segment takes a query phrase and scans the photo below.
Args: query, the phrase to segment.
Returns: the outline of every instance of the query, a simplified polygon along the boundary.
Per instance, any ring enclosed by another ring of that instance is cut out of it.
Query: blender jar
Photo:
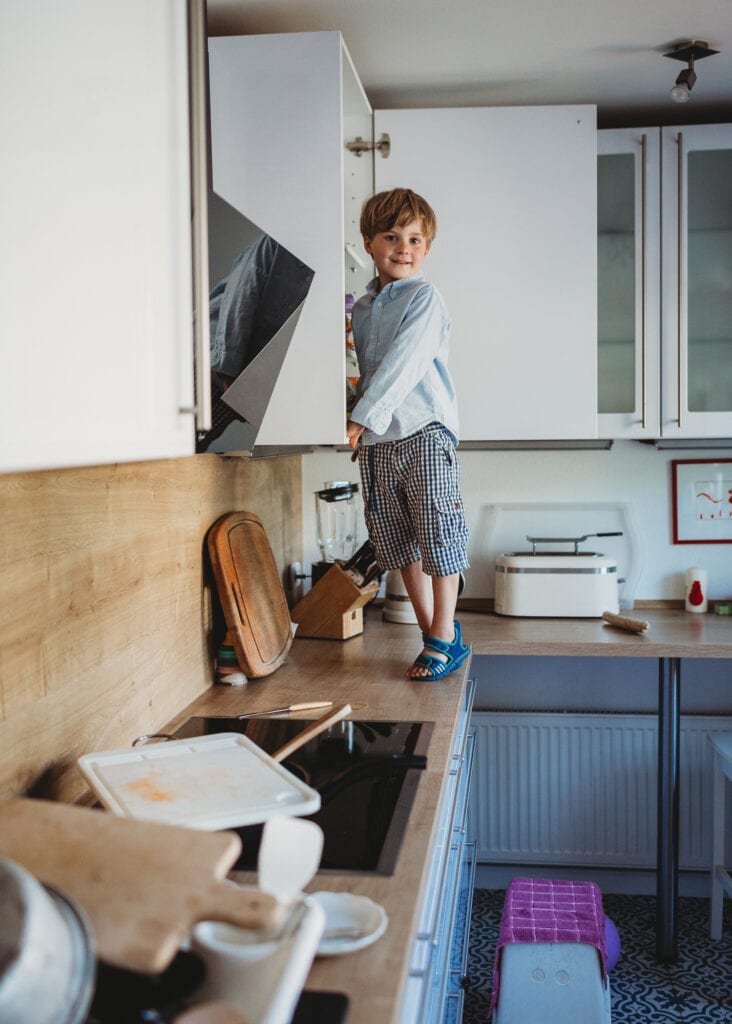
[[[319,543],[323,560],[328,563],[346,560],[354,553],[357,543],[359,512],[355,498],[358,491],[358,484],[346,482],[326,482],[323,490],[315,491],[316,517]]]

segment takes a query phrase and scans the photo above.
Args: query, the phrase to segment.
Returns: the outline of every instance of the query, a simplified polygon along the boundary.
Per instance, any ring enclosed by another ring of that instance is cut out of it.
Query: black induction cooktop
[[[427,763],[426,752],[434,726],[432,722],[343,720],[309,741],[284,762],[285,766],[321,794],[321,809],[308,817],[320,825],[325,835],[320,871],[393,874],[421,774]],[[241,732],[271,754],[312,723],[302,719],[261,717],[244,719],[200,716],[188,719],[174,734],[175,739],[198,737],[221,732]],[[262,824],[236,829],[243,842],[242,856],[234,867],[240,870],[255,870]]]

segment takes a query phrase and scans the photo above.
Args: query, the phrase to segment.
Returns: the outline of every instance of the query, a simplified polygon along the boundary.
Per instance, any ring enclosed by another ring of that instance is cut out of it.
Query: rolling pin
[[[601,617],[609,624],[633,633],[644,633],[650,630],[650,623],[645,620],[639,620],[626,617],[607,611],[604,611]]]

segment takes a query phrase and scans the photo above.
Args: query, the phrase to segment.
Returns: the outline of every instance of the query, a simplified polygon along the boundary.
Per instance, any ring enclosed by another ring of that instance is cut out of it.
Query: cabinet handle
[[[190,138],[191,154],[191,212],[193,267],[192,285],[194,329],[194,369],[195,405],[180,412],[195,412],[197,431],[211,430],[212,422],[211,410],[208,240],[207,196],[208,190],[205,53],[206,49],[205,0],[188,0]]]
[[[641,427],[645,430],[647,423],[647,223],[647,138],[644,132],[640,139],[641,149]]]
[[[680,430],[682,426],[683,392],[683,381],[682,364],[685,345],[684,314],[683,298],[686,285],[685,262],[686,256],[684,206],[683,192],[685,180],[684,175],[684,163],[683,132],[678,132],[676,137],[677,143],[677,295],[677,422]]]

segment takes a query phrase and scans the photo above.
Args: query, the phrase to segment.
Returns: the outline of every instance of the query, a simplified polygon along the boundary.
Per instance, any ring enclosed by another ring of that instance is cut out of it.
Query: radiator
[[[654,715],[474,712],[471,725],[476,734],[476,763],[471,795],[472,828],[476,835],[478,861],[483,863],[552,864],[646,869],[656,866],[657,719]],[[680,868],[687,870],[708,870],[711,858],[712,752],[706,738],[709,732],[732,729],[731,717],[682,716],[680,744]]]

